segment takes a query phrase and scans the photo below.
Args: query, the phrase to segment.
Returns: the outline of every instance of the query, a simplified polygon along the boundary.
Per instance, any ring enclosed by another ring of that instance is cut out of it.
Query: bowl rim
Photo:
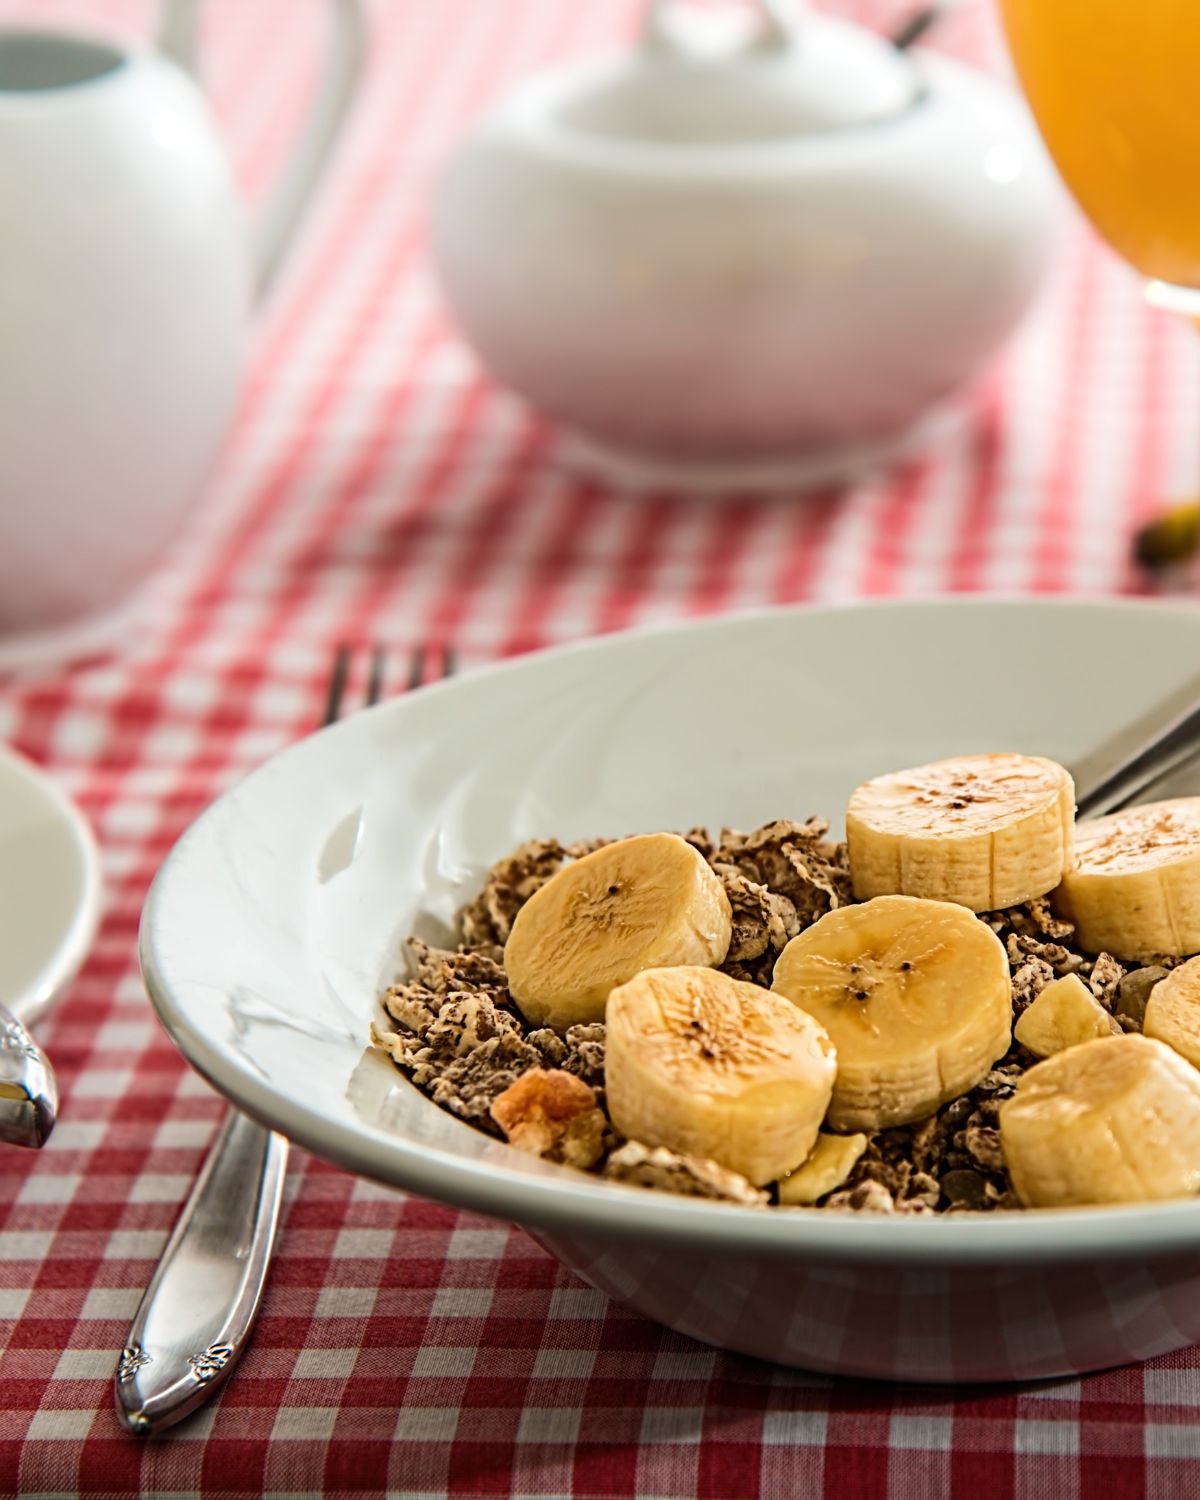
[[[39,972],[19,994],[3,996],[4,1003],[27,1027],[43,1019],[65,993],[87,958],[100,923],[105,898],[101,855],[92,827],[62,785],[37,762],[8,745],[0,744],[0,776],[12,777],[53,817],[70,842],[79,882],[78,898],[70,913],[64,913],[52,953],[48,954]]]
[[[617,1240],[676,1242],[697,1250],[807,1261],[888,1264],[903,1267],[942,1267],[1123,1259],[1195,1251],[1200,1244],[1200,1203],[1196,1201],[955,1216],[885,1216],[854,1213],[762,1210],[603,1182],[564,1167],[559,1174],[535,1175],[375,1130],[355,1129],[281,1095],[247,1065],[209,1042],[188,1023],[186,1006],[174,1004],[171,980],[158,961],[157,935],[197,845],[203,845],[225,817],[231,794],[226,791],[191,824],[166,857],[149,890],[139,928],[138,949],[143,978],[159,1020],[186,1060],[235,1106],[324,1159],[373,1180],[526,1227]],[[468,691],[479,676],[536,671],[542,659],[635,648],[640,639],[706,634],[781,616],[839,615],[849,610],[878,612],[1039,610],[1173,616],[1200,630],[1200,610],[1190,601],[1092,597],[940,596],[916,600],[875,600],[763,607],[692,621],[673,621],[560,645],[482,668],[422,689],[421,700]],[[369,715],[403,715],[408,698],[401,697],[349,716],[315,735],[341,736]],[[311,740],[312,734],[281,750],[238,784],[240,793]]]

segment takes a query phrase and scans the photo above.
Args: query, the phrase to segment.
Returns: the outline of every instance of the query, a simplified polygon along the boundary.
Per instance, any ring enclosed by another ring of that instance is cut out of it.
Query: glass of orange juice
[[[1147,277],[1151,301],[1195,315],[1200,314],[1200,0],[999,0],[1015,66],[1044,138],[1069,188],[1097,229],[1122,256]]]

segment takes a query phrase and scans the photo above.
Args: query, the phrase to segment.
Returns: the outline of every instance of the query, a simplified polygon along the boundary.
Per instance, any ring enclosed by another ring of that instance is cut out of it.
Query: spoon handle
[[[951,12],[960,8],[966,0],[934,0],[909,16],[891,33],[889,39],[897,50],[906,51],[920,41]]]
[[[288,1151],[287,1141],[235,1110],[228,1111],[135,1316],[114,1377],[117,1414],[128,1431],[147,1436],[181,1420],[211,1396],[227,1378],[246,1345],[257,1315],[275,1240]]]
[[[53,1069],[48,1059],[19,1020],[0,1005],[0,1143],[37,1149],[43,1145],[53,1129],[58,1108],[58,1091]]]
[[[1119,740],[1095,753],[1084,765],[1076,768],[1077,815],[1080,819],[1102,816],[1138,801],[1153,784],[1191,761],[1200,749],[1200,683],[1192,683],[1186,691],[1184,710],[1179,711],[1179,695],[1151,716],[1126,730]]]

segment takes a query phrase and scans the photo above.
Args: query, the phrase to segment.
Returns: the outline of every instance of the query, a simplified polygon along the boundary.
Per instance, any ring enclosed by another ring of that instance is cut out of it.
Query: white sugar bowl
[[[573,430],[575,452],[637,482],[703,485],[827,482],[910,446],[925,419],[982,367],[1027,310],[1046,264],[1054,216],[1054,180],[1022,102],[986,76],[938,55],[902,53],[865,29],[764,1],[755,25],[731,11],[702,14],[659,0],[650,6],[639,47],[630,54],[562,66],[526,80],[499,102],[465,139],[441,178],[434,213],[434,252],[445,294],[463,332],[493,375]]]

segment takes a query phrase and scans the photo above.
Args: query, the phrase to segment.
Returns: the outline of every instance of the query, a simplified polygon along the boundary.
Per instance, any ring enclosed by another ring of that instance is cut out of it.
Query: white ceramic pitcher
[[[360,0],[331,0],[328,53],[306,122],[255,231],[248,236],[225,153],[194,73],[199,0],[164,0],[156,46],[54,32],[0,29],[0,661],[15,659],[116,606],[154,565],[196,497],[225,433],[239,389],[247,313],[270,280],[326,161],[360,73],[365,33]]]

